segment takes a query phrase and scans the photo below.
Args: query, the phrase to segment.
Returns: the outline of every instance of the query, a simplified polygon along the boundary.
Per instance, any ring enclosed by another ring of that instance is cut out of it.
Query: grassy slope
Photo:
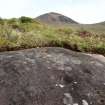
[[[10,20],[2,20],[0,23],[0,51],[4,51],[21,49],[28,48],[38,47],[51,46],[57,46],[66,48],[78,51],[95,53],[99,53],[105,55],[105,30],[104,25],[75,25],[59,27],[55,27],[42,24],[33,20],[32,21],[26,20],[25,22],[20,20],[21,19],[12,19]]]

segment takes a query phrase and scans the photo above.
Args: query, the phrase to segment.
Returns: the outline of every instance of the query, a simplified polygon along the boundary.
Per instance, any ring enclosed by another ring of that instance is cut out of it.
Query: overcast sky
[[[49,12],[57,12],[65,15],[68,16],[76,21],[80,22],[81,23],[95,23],[103,21],[105,21],[105,0],[0,0],[0,17],[5,18],[17,17],[24,16],[35,17],[42,14]]]

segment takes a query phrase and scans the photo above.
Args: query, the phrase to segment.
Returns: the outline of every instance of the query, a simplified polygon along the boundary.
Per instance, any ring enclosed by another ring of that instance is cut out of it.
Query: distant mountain
[[[105,25],[105,21],[103,22],[98,23],[96,24]]]
[[[48,24],[57,25],[70,24],[77,24],[79,23],[75,21],[70,18],[58,13],[53,12],[49,12],[51,13],[47,13],[39,16],[37,18],[35,18],[41,22]]]
[[[105,25],[105,21],[101,21],[103,22],[99,22],[91,24],[89,25]]]

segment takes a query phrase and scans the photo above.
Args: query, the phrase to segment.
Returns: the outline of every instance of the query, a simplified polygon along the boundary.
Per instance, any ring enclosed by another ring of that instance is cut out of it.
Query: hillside
[[[51,24],[55,25],[59,25],[70,24],[78,24],[78,23],[70,18],[58,13],[51,12],[49,13],[48,13],[38,16],[39,17],[35,18],[41,22],[51,25]]]
[[[54,26],[44,24],[41,22],[35,21],[35,19],[28,17],[19,17],[21,18],[5,19],[1,19],[0,22],[0,51],[6,51],[24,49],[28,48],[45,47],[61,47],[74,50],[74,51],[87,52],[93,53],[97,53],[105,55],[105,29],[104,25],[95,25],[97,24],[91,25],[75,24],[71,24],[67,25],[63,24],[59,26],[56,25],[56,27]]]
[[[105,25],[105,21],[101,22],[95,24]]]

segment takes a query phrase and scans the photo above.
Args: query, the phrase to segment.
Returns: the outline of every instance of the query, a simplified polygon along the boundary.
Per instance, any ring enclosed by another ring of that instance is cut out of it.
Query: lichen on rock
[[[99,56],[95,57],[89,54],[80,53],[71,51],[66,49],[53,47],[53,48],[48,47],[44,48],[41,48],[22,50],[19,51],[5,52],[0,53],[0,105],[105,105],[105,60],[104,62],[105,57],[101,56],[101,60]]]

